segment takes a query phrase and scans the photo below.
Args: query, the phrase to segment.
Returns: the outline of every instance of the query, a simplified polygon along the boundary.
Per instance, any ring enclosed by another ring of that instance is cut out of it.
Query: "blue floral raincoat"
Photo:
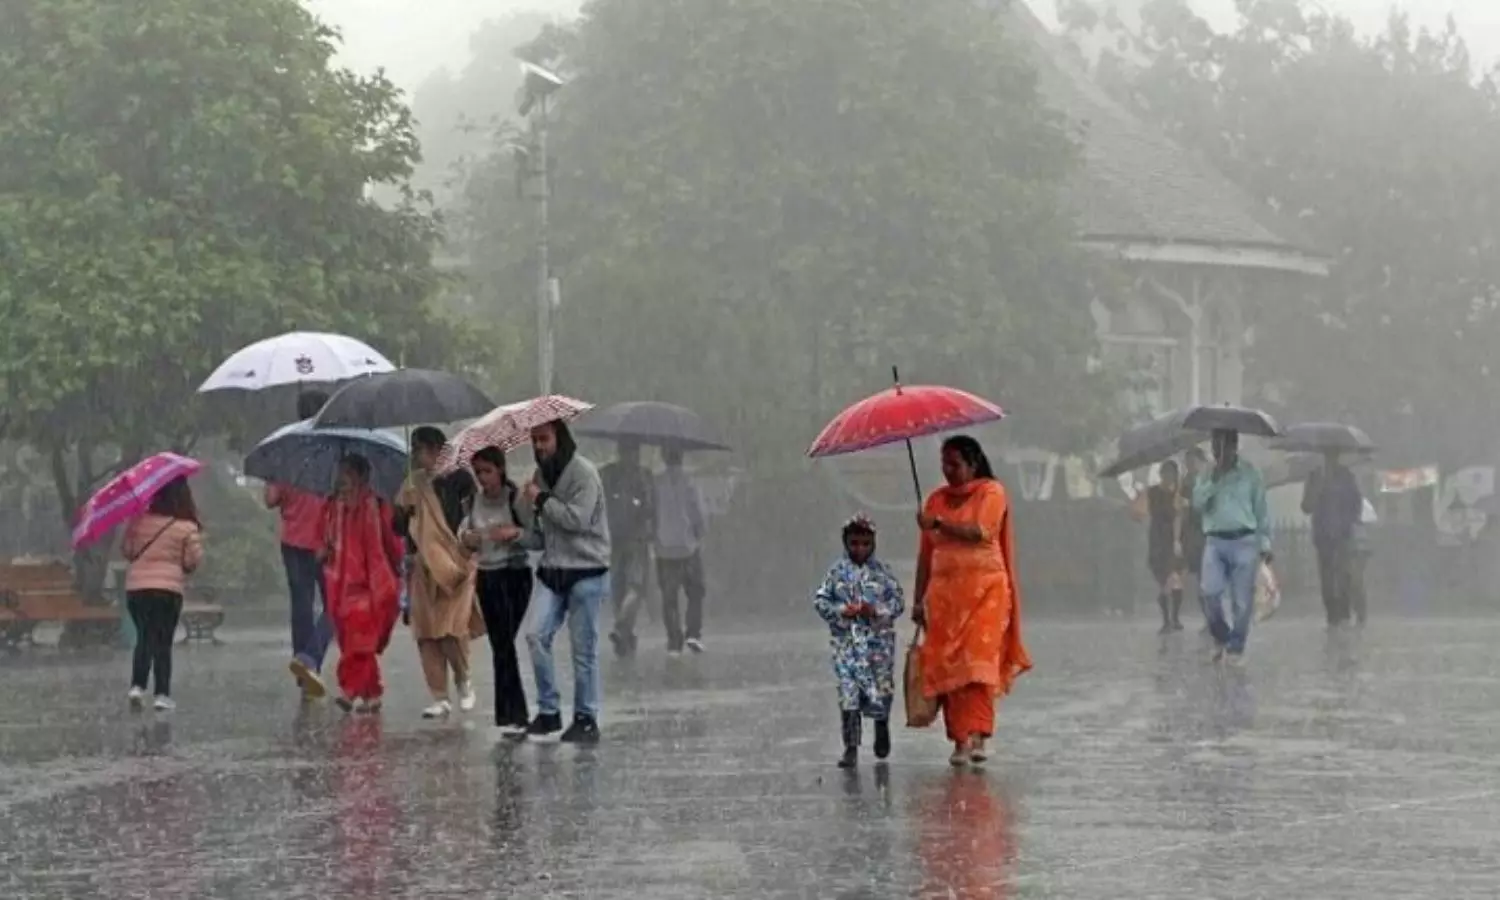
[[[864,565],[857,565],[846,557],[835,564],[814,596],[814,608],[829,626],[833,668],[837,678],[840,710],[847,712],[859,711],[878,720],[888,719],[895,690],[896,621],[904,611],[904,593],[899,581],[883,563],[873,557]],[[877,614],[872,618],[846,618],[841,614],[845,607],[861,603],[871,604]]]

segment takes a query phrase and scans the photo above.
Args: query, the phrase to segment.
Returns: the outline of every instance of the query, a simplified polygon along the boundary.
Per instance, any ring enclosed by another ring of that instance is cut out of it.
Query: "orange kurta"
[[[922,534],[919,557],[928,574],[925,600],[927,627],[922,649],[924,694],[932,699],[975,685],[985,686],[991,698],[1008,693],[1016,677],[1030,669],[1032,664],[1021,638],[1019,594],[1014,577],[1014,544],[1007,496],[1004,487],[992,479],[977,479],[959,487],[943,487],[930,494],[923,511],[953,525],[977,525],[985,538],[977,545],[928,531]]]

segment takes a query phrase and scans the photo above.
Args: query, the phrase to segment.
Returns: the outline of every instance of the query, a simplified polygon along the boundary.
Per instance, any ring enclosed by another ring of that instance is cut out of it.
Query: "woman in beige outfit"
[[[469,640],[485,634],[475,597],[476,569],[472,558],[456,538],[456,530],[474,490],[471,476],[461,470],[439,478],[432,473],[446,438],[437,428],[418,428],[412,435],[413,469],[396,502],[406,515],[406,529],[411,555],[408,588],[410,600],[409,625],[417,642],[425,679],[434,702],[422,714],[427,718],[441,718],[451,713],[447,676],[451,670],[457,691],[459,709],[469,712],[477,703],[470,679]]]

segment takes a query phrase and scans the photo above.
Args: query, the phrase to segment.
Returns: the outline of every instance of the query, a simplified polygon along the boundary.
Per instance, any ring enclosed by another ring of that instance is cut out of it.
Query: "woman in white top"
[[[487,447],[474,454],[472,465],[480,490],[472,499],[468,514],[460,526],[458,536],[463,546],[474,555],[478,566],[476,590],[491,646],[495,688],[495,725],[500,728],[523,734],[529,718],[516,649],[516,638],[527,612],[534,582],[527,551],[537,548],[531,505],[521,502],[518,487],[507,477],[505,453],[495,447]]]

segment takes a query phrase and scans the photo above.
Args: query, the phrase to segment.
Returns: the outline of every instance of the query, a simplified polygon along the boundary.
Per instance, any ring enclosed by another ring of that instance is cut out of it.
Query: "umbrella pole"
[[[908,438],[905,442],[917,505],[920,510],[922,502],[922,495],[917,467],[915,461],[914,450],[911,442]],[[896,392],[900,394],[901,386],[898,367],[893,365],[892,374]]]

